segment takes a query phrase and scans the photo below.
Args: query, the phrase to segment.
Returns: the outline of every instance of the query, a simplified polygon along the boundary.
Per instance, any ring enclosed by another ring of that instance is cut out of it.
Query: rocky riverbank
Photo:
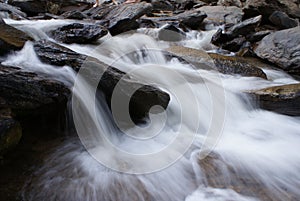
[[[141,28],[150,29],[158,29],[158,39],[169,42],[171,46],[166,50],[171,57],[183,59],[201,70],[203,61],[208,56],[215,63],[213,70],[223,74],[247,77],[256,77],[263,80],[269,79],[264,70],[270,68],[285,72],[299,80],[300,76],[300,6],[298,1],[284,0],[275,0],[271,2],[264,0],[212,0],[162,1],[142,2],[134,4],[121,4],[117,5],[107,2],[96,8],[92,7],[93,2],[78,0],[61,1],[57,0],[32,0],[28,1],[14,0],[9,0],[7,4],[0,0],[0,59],[1,63],[8,55],[14,54],[22,49],[28,42],[32,43],[35,53],[42,62],[57,67],[69,66],[77,73],[88,56],[74,51],[61,44],[86,44],[97,45],[102,38],[108,35],[114,36]],[[22,139],[22,130],[30,136],[30,127],[34,127],[36,119],[42,119],[50,125],[61,128],[65,126],[66,113],[71,94],[70,87],[46,75],[25,71],[17,66],[11,66],[0,63],[0,157],[12,154]],[[119,97],[130,96],[129,92],[131,88],[141,87],[131,98],[130,107],[130,114],[135,123],[143,123],[148,116],[149,109],[154,105],[159,105],[167,109],[171,95],[156,86],[143,83],[143,81],[129,77],[125,79],[125,86]],[[254,98],[258,107],[285,115],[300,116],[299,98],[300,94],[299,83],[244,92]],[[72,22],[47,32],[48,39],[41,40],[5,22],[6,19],[23,20],[48,20],[52,19],[67,20],[72,20]],[[178,42],[186,39],[189,32],[194,31],[208,31],[216,27],[220,28],[212,36],[210,44],[216,51],[208,53],[202,50],[180,46],[171,42]],[[98,90],[103,93],[109,107],[113,89],[125,73],[111,65],[102,78],[98,86]],[[102,69],[109,67],[95,58],[91,59]],[[177,34],[172,38],[167,34],[171,31]],[[22,148],[25,144],[21,142]]]

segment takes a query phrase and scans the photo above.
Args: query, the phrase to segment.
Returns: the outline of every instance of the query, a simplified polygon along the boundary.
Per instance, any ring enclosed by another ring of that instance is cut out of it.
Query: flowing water
[[[139,32],[113,37],[108,36],[100,41],[100,49],[93,45],[64,45],[75,51],[95,57],[108,64],[112,64],[124,72],[132,72],[134,77],[144,82],[151,83],[168,92],[171,97],[170,103],[163,115],[153,115],[148,123],[147,127],[137,127],[126,130],[131,136],[126,135],[118,129],[109,110],[101,96],[96,101],[96,115],[91,114],[94,110],[92,87],[86,80],[79,79],[70,67],[59,68],[41,63],[35,54],[30,42],[19,52],[8,57],[4,63],[22,67],[23,69],[45,74],[72,86],[75,80],[74,94],[79,107],[74,119],[84,123],[80,129],[93,134],[87,139],[71,138],[57,149],[34,175],[31,181],[26,184],[22,193],[24,200],[40,200],[109,201],[126,200],[149,201],[237,201],[268,200],[300,200],[300,156],[298,152],[300,145],[300,118],[290,117],[258,109],[253,100],[242,92],[248,90],[283,84],[298,83],[292,77],[280,71],[265,69],[268,79],[221,75],[214,71],[196,69],[187,63],[181,63],[176,59],[167,59],[161,50],[171,44],[157,41],[150,36],[144,35],[145,29]],[[45,32],[73,21],[60,20],[40,21],[21,21],[5,20],[10,24],[29,33],[36,39],[49,39]],[[188,150],[184,150],[180,143],[176,143],[164,154],[159,155],[153,165],[153,158],[141,161],[132,159],[133,167],[120,168],[121,164],[129,165],[126,156],[112,150],[105,142],[104,137],[123,150],[134,155],[153,153],[158,153],[176,139],[183,144],[192,137],[193,141]],[[213,50],[209,43],[210,32],[204,33],[190,33],[187,40],[179,43],[182,45]],[[112,168],[126,172],[148,170],[146,174],[128,174],[115,171],[94,160],[98,156],[103,159],[105,164],[109,163]],[[201,154],[207,147],[207,136],[211,130],[217,131],[219,135],[211,135],[213,142],[209,146],[213,148],[204,159]],[[142,140],[134,138],[148,135],[144,133],[154,133],[158,135]],[[158,172],[148,167],[160,167]],[[94,150],[89,153],[83,145]],[[168,160],[169,165],[158,166]],[[173,160],[172,156],[183,156]]]

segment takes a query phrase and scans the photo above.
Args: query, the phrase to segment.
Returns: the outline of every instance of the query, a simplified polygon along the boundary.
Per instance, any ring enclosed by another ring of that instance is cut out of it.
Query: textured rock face
[[[291,84],[289,85],[277,86],[263,89],[250,92],[250,94],[253,94],[256,98],[260,107],[264,109],[268,110],[287,115],[296,116],[300,116],[300,84]]]
[[[99,25],[87,24],[74,23],[74,24],[67,25],[59,28],[52,32],[53,37],[58,41],[69,44],[71,43],[86,44],[95,42],[99,39],[104,36],[108,33],[107,29]]]
[[[221,24],[235,24],[241,22],[244,14],[241,8],[239,8],[235,6],[223,7],[225,6],[204,6],[200,8],[199,9],[207,14],[207,18],[205,20],[206,23],[210,23],[218,25]]]
[[[19,19],[23,19],[27,17],[26,13],[23,12],[18,8],[5,3],[0,3],[0,11],[3,12],[7,12],[11,17]]]
[[[300,18],[300,9],[297,3],[297,1],[291,0],[247,0],[244,9],[245,14],[250,17],[253,16],[260,14],[264,16],[264,20],[268,20],[268,17],[275,11],[281,11],[286,13],[292,17]]]
[[[261,69],[257,68],[255,64],[248,60],[243,58],[226,56],[221,55],[212,53],[207,53],[203,51],[195,49],[176,46],[174,46],[167,49],[167,51],[191,63],[199,68],[203,68],[207,65],[204,64],[208,62],[213,62],[215,65],[215,69],[224,74],[236,74],[244,76],[251,76],[260,77],[266,80],[266,75]],[[207,64],[210,65],[212,64]]]
[[[10,52],[11,51],[18,50],[22,49],[27,40],[32,40],[32,38],[25,33],[11,26],[4,23],[4,21],[3,21],[1,22],[0,23],[0,55],[4,55]]]
[[[290,18],[286,13],[278,11],[276,11],[272,13],[272,14],[269,18],[270,22],[271,22],[275,25],[280,29],[286,29],[296,27],[298,24],[297,20]]]
[[[277,65],[281,68],[289,73],[293,74],[300,75],[300,27],[294,27],[296,28],[288,29],[284,30],[275,32],[263,38],[261,42],[255,50],[255,52],[260,58],[265,59]]]

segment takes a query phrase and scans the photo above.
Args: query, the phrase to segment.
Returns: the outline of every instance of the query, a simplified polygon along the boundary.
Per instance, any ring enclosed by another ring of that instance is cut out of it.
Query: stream
[[[167,59],[163,51],[172,43],[159,41],[155,37],[157,30],[141,29],[137,32],[102,38],[98,45],[60,44],[80,53],[88,55],[128,73],[144,83],[152,84],[169,93],[171,98],[168,108],[161,113],[151,114],[145,126],[134,126],[130,128],[121,128],[114,119],[118,112],[112,114],[101,95],[95,97],[94,88],[84,76],[80,77],[68,66],[58,67],[45,64],[40,61],[35,53],[31,42],[27,42],[22,50],[7,57],[3,64],[21,67],[26,70],[44,74],[73,88],[73,98],[69,113],[74,120],[79,137],[71,137],[51,153],[44,165],[37,170],[31,180],[24,185],[21,198],[27,201],[67,201],[117,201],[121,200],[144,201],[219,201],[300,200],[300,156],[298,152],[300,145],[300,117],[292,117],[258,109],[255,101],[244,93],[244,91],[285,84],[299,83],[285,72],[269,69],[263,69],[269,80],[253,77],[243,77],[236,75],[224,75],[212,70],[198,69],[175,58]],[[45,33],[60,26],[75,22],[70,20],[57,20],[17,21],[6,19],[6,23],[24,31],[36,40],[41,39],[53,40]],[[190,32],[186,40],[176,43],[179,45],[211,51],[215,51],[209,43],[214,30],[205,32]],[[116,100],[115,105],[127,106],[120,100]]]

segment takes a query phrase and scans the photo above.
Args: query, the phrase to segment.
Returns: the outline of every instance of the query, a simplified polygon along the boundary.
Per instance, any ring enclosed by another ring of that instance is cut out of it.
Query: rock
[[[232,40],[223,44],[222,45],[221,47],[226,50],[233,52],[238,52],[244,44],[246,42],[246,38],[242,36],[235,38]]]
[[[174,42],[176,41],[180,41],[184,39],[185,37],[185,33],[181,30],[179,29],[175,26],[171,24],[168,24],[162,27],[161,28],[158,33],[158,39],[161,40]]]
[[[223,7],[225,6],[204,6],[200,8],[199,9],[207,14],[207,18],[203,21],[207,24],[219,25],[226,24],[236,24],[242,21],[243,16],[244,14],[241,8],[239,8],[235,6]]]
[[[27,40],[32,40],[32,38],[25,33],[20,30],[15,28],[11,26],[6,24],[2,21],[2,23],[0,23],[0,55],[4,55],[10,53],[11,51],[18,50],[22,49]]]
[[[258,46],[255,50],[255,52],[260,58],[265,59],[277,65],[284,70],[289,73],[293,74],[300,75],[300,27],[294,27],[296,28],[287,29],[280,31],[275,32],[264,37]]]
[[[66,25],[62,27],[58,28],[54,31],[51,34],[55,40],[65,43],[69,44],[72,43],[84,44],[93,43],[97,41],[100,38],[104,36],[108,33],[107,29],[99,25],[98,25],[74,23],[72,24]]]
[[[266,75],[261,69],[257,67],[249,61],[243,58],[239,57],[225,56],[213,53],[207,53],[201,50],[177,46],[174,46],[167,49],[167,51],[184,60],[192,64],[196,67],[202,69],[206,69],[211,70],[212,68],[224,74],[236,74],[244,76],[249,76],[260,77],[264,79],[267,79]],[[214,62],[215,66],[211,66]],[[209,68],[206,67],[209,66]]]
[[[298,21],[289,17],[286,13],[279,11],[274,11],[269,18],[270,22],[271,22],[275,25],[280,29],[285,29],[292,28],[298,26]]]
[[[168,17],[155,17],[149,18],[151,17],[141,18],[143,19],[150,20],[152,21],[159,26],[164,25],[168,23],[177,24],[179,24],[180,27],[186,27],[191,29],[195,29],[195,30],[200,28],[203,21],[207,16],[206,14],[198,9],[196,9],[194,10],[186,11],[177,15],[172,16]]]
[[[247,37],[246,37],[248,41],[254,43],[260,41],[266,36],[272,33],[270,32],[272,31],[267,30],[265,31],[261,31],[247,35]]]
[[[153,11],[155,12],[156,11],[174,11],[176,7],[175,5],[168,1],[158,0],[156,0],[152,2],[151,3],[153,7]]]
[[[74,11],[70,11],[66,12],[63,14],[61,16],[67,19],[75,19],[80,20],[89,18],[88,17],[88,16],[81,12],[76,10],[72,10]]]
[[[136,29],[140,26],[139,25],[136,20],[140,18],[142,16],[152,11],[152,5],[148,3],[144,2],[140,2],[142,3],[128,4],[123,4],[119,6],[113,5],[103,5],[99,7],[93,8],[84,12],[85,15],[91,16],[91,18],[98,20],[103,20],[103,21],[107,20],[109,22],[108,29],[113,36],[124,32]]]
[[[240,7],[241,9],[242,5],[242,4],[240,0],[219,0],[217,4],[223,6],[233,6]]]
[[[11,110],[8,108],[0,108],[0,156],[4,154],[8,151],[15,147],[19,142],[22,136],[22,129],[19,122],[18,122],[12,118]],[[0,100],[2,102],[3,104],[3,100]]]
[[[22,19],[26,18],[27,17],[26,13],[23,12],[18,8],[5,3],[0,3],[0,12],[6,12],[10,14],[13,18]]]
[[[240,35],[246,36],[247,35],[252,32],[255,32],[255,28],[257,28],[260,24],[262,17],[261,15],[256,17],[248,19],[237,24],[233,26],[226,31],[226,33],[230,38],[234,38]]]
[[[282,114],[293,116],[300,116],[300,84],[291,84],[289,85],[277,86],[263,89],[249,92],[247,92],[253,95],[254,95],[258,102],[260,107],[264,109],[276,112]]]
[[[66,66],[64,65],[70,66],[76,71],[78,71],[83,63],[87,56],[79,54],[69,49],[52,42],[46,40],[42,40],[34,43],[34,49],[37,55],[41,60],[41,61],[52,65],[61,66]]]
[[[40,13],[46,13],[47,11],[47,3],[46,1],[36,0],[13,0],[9,3],[12,5],[18,7],[29,16],[35,16],[39,14]]]
[[[35,115],[43,114],[44,115],[51,112],[58,112],[61,107],[66,107],[66,105],[70,92],[63,84],[57,81],[51,80],[33,73],[21,71],[19,68],[0,65],[0,91],[1,96],[6,102],[5,108],[11,108],[12,112],[20,117],[20,116]]]
[[[43,40],[41,41],[35,42],[34,47],[35,51],[42,61],[53,65],[62,66],[67,65],[72,67],[75,71],[79,71],[82,65],[85,61],[85,65],[92,65],[92,72],[89,72],[91,80],[97,80],[93,77],[98,73],[104,74],[103,75],[98,86],[98,89],[103,92],[106,98],[108,105],[110,105],[111,101],[111,96],[115,86],[118,82],[125,74],[125,73],[113,67],[109,67],[108,65],[103,63],[96,59],[79,54],[67,48],[61,46],[52,42]],[[135,80],[128,77],[123,79],[125,83],[122,90],[121,94],[117,94],[120,98],[129,97],[129,93],[131,88],[139,88],[130,99],[130,114],[132,115],[132,119],[137,123],[140,123],[144,121],[144,119],[148,117],[148,113],[150,108],[155,105],[159,105],[165,108],[167,107],[170,99],[169,95],[165,92],[155,87],[149,85],[145,85],[139,80]],[[88,64],[86,62],[90,62]]]
[[[290,17],[300,18],[300,9],[297,3],[297,1],[291,0],[271,0],[273,1],[265,0],[247,0],[245,6],[243,10],[245,13],[245,17],[247,18],[259,15],[263,15],[263,21],[268,21],[269,16],[275,11],[281,11],[287,13]]]

